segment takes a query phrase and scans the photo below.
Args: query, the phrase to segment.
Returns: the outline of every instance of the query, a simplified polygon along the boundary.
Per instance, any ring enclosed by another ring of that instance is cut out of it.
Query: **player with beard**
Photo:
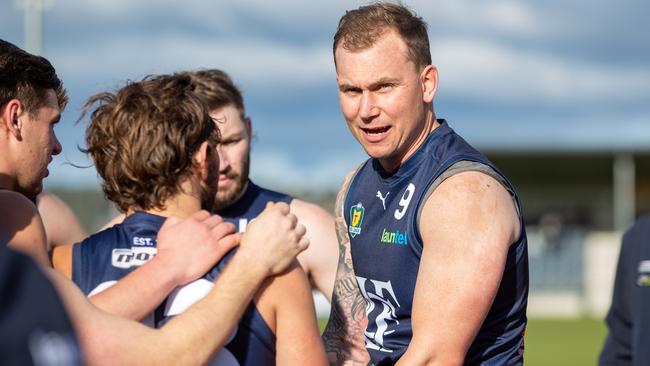
[[[91,236],[72,248],[72,280],[90,297],[117,283],[130,272],[156,255],[156,234],[168,215],[184,217],[202,209],[214,207],[219,173],[219,158],[215,148],[219,142],[219,132],[201,100],[190,89],[190,77],[181,75],[168,76],[163,75],[128,84],[114,94],[103,93],[90,98],[85,109],[93,109],[90,123],[86,132],[87,148],[103,181],[102,186],[106,195],[126,216],[123,222]],[[325,364],[324,350],[319,337],[309,283],[297,262],[288,272],[269,280],[254,297],[232,338],[215,358],[214,362],[236,365],[271,365],[276,363],[284,365]],[[160,327],[204,296],[234,254],[234,249],[201,278],[175,289],[157,309],[146,309],[149,313],[143,320],[145,324]],[[57,260],[56,264],[70,264],[69,257]],[[140,302],[142,295],[134,295],[129,301]]]
[[[251,142],[253,131],[251,118],[246,116],[242,94],[227,74],[221,70],[212,69],[184,73],[192,78],[194,92],[205,100],[209,108],[211,117],[219,122],[222,138],[217,148],[220,159],[220,167],[217,196],[214,212],[237,226],[239,231],[243,232],[251,221],[260,214],[267,202],[287,202],[290,206],[292,211],[307,228],[306,236],[310,239],[310,248],[299,255],[298,260],[310,279],[312,285],[323,293],[331,301],[338,252],[333,219],[327,212],[317,205],[300,200],[287,195],[262,188],[251,181],[249,175]]]
[[[65,90],[52,65],[44,58],[32,55],[5,41],[0,39],[0,218],[0,243],[28,254],[41,265],[40,271],[34,268],[32,261],[11,250],[0,251],[0,293],[0,338],[7,340],[0,343],[0,359],[10,364],[29,364],[37,358],[44,364],[72,365],[79,361],[75,356],[76,348],[68,335],[72,324],[81,346],[84,364],[120,364],[165,363],[192,364],[205,363],[214,352],[222,347],[250,299],[265,277],[282,272],[308,243],[301,234],[305,229],[291,224],[296,221],[287,208],[277,205],[270,207],[242,238],[240,248],[204,298],[160,329],[153,329],[136,322],[111,315],[92,305],[74,284],[52,269],[45,250],[47,240],[40,217],[32,199],[41,191],[43,178],[49,173],[47,167],[53,156],[62,150],[53,130],[67,101]],[[183,220],[170,216],[157,234],[158,255],[136,271],[152,277],[162,277],[169,286],[197,278],[214,265],[234,238],[225,234],[228,230],[219,217],[200,211]],[[54,285],[72,322],[67,322],[48,283],[42,283],[44,273]]]

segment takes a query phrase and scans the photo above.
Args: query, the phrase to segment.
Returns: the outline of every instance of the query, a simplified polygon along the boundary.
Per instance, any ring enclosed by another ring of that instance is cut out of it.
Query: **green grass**
[[[604,322],[600,319],[582,318],[584,319],[529,319],[525,339],[525,366],[588,366],[597,364],[597,358],[602,346],[606,333]],[[321,332],[326,323],[326,319],[318,319]]]
[[[530,319],[527,328],[525,339],[525,365],[530,366],[569,366],[596,365],[598,356],[602,347],[606,333],[606,328],[602,319],[596,319],[586,318],[582,319]]]

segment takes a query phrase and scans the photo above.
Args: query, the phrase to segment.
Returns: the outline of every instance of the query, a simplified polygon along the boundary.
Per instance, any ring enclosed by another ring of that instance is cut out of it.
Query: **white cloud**
[[[440,39],[433,42],[433,58],[440,71],[442,81],[441,86],[441,93],[452,93],[461,97],[471,97],[488,101],[495,100],[508,102],[537,102],[551,104],[564,104],[594,102],[609,100],[641,99],[650,95],[650,68],[635,68],[620,66],[609,66],[564,59],[555,55],[539,51],[521,50],[503,45],[464,39]]]
[[[535,12],[527,3],[511,0],[481,1],[467,0],[434,2],[428,1],[412,1],[412,8],[427,21],[433,34],[439,31],[443,31],[455,33],[473,33],[486,36],[492,33],[508,33],[519,36],[528,36],[541,34],[542,27],[539,18],[540,14]]]
[[[171,34],[162,34],[155,39],[145,37],[113,38],[104,43],[91,44],[82,46],[72,44],[56,49],[52,57],[61,74],[81,82],[89,80],[103,79],[120,80],[127,78],[136,78],[151,73],[169,72],[202,67],[213,67],[225,69],[240,83],[260,87],[274,86],[278,87],[312,85],[333,80],[334,67],[330,52],[323,47],[300,47],[278,42],[270,42],[258,39],[218,40]]]
[[[52,58],[66,80],[85,82],[98,79],[121,80],[140,77],[150,73],[170,72],[201,67],[214,67],[224,69],[249,90],[253,88],[290,93],[303,88],[318,88],[325,84],[334,84],[334,68],[329,46],[324,44],[304,46],[252,38],[242,39],[216,40],[188,35],[162,34],[154,40],[146,37],[115,38],[106,42],[83,46],[73,45],[58,48]],[[503,44],[460,38],[447,38],[432,40],[433,59],[441,74],[441,93],[490,101],[515,102],[535,102],[551,104],[590,103],[608,99],[615,100],[638,99],[650,95],[650,68],[602,65],[571,60],[540,50],[519,49]]]
[[[263,150],[254,150],[251,160],[251,178],[261,184],[279,188],[300,188],[317,190],[336,189],[342,182],[346,174],[368,157],[360,151],[356,150],[334,153],[318,157],[314,156],[312,161],[308,164],[299,164],[287,152],[273,149]]]

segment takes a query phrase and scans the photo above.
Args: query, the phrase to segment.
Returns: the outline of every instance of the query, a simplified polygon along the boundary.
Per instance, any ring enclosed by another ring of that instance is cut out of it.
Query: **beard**
[[[219,211],[228,207],[237,201],[241,196],[248,180],[249,175],[250,161],[249,155],[248,154],[241,163],[241,171],[239,172],[233,170],[231,165],[228,171],[222,173],[231,180],[230,186],[225,189],[218,190],[214,204],[214,211]],[[218,184],[214,185],[218,187]]]

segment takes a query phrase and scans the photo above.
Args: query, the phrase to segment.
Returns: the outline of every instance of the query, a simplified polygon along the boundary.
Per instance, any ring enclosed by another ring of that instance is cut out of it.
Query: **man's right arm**
[[[183,313],[173,318],[162,329],[152,329],[135,322],[120,318],[101,311],[88,302],[76,286],[53,271],[47,271],[63,299],[78,334],[86,360],[90,364],[195,364],[204,363],[224,345],[256,290],[267,276],[281,273],[291,264],[299,252],[304,251],[309,244],[304,235],[304,226],[296,224],[296,217],[290,214],[288,204],[270,204],[271,208],[266,210],[249,227],[240,248],[217,279],[214,286],[206,296]],[[191,241],[205,241],[212,231],[206,229],[205,220],[197,220],[196,215],[186,220],[168,220],[159,233],[158,243],[186,240]]]
[[[242,255],[238,251],[224,271],[217,279],[213,288],[206,296],[183,313],[173,318],[162,329],[152,329],[137,322],[109,314],[92,305],[75,285],[59,274],[51,270],[47,272],[63,300],[79,338],[86,362],[91,365],[102,364],[140,365],[145,364],[196,364],[205,363],[224,345],[256,290],[268,273],[261,268],[254,270],[248,265],[255,262],[255,258]]]
[[[210,239],[203,242],[190,242],[183,240],[173,243],[167,243],[163,242],[158,245],[158,254],[150,261],[139,267],[109,288],[89,298],[96,306],[109,313],[134,320],[141,320],[157,307],[169,294],[176,287],[192,281],[205,273],[226,253],[239,242],[239,235],[229,235],[235,231],[234,225],[222,221],[221,217],[215,216],[208,217],[207,211],[199,214],[208,221],[211,228],[212,235]],[[72,261],[73,253],[72,246],[55,247],[53,254],[53,264],[56,269],[70,279],[72,275]]]
[[[344,200],[353,174],[348,174],[337,197],[335,225],[339,244],[339,259],[332,299],[332,306],[329,320],[322,336],[330,364],[337,365],[367,365],[371,359],[365,348],[365,338],[364,333],[367,323],[367,318],[365,312],[365,301],[358,290],[352,262],[349,237],[347,233],[347,226],[343,214]]]

